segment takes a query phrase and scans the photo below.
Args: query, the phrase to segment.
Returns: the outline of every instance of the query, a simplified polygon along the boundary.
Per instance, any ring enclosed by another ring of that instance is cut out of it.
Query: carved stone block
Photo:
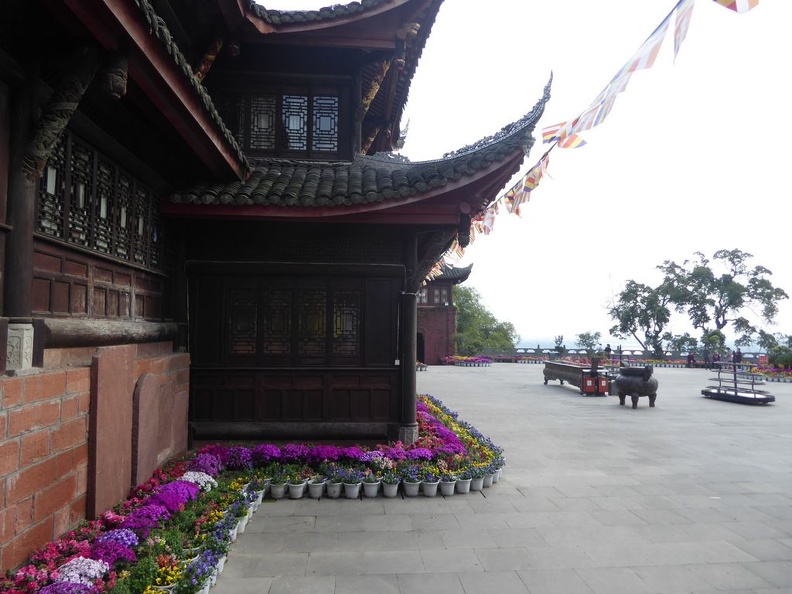
[[[9,323],[8,328],[7,355],[7,366],[8,370],[24,370],[32,368],[34,331],[32,324],[16,323]]]

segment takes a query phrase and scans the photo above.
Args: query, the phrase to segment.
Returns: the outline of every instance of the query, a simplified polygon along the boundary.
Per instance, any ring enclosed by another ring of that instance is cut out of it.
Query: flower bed
[[[443,357],[443,363],[447,365],[453,365],[467,367],[479,367],[490,366],[492,362],[491,358],[484,356],[468,356],[455,355],[451,356]]]
[[[103,514],[98,520],[87,522],[32,554],[26,565],[0,579],[0,591],[15,594],[79,594],[108,592],[112,594],[156,594],[165,590],[177,594],[207,593],[222,570],[228,550],[255,510],[268,487],[278,484],[302,486],[321,483],[382,484],[384,497],[397,496],[393,485],[405,482],[447,483],[458,480],[468,488],[471,480],[492,481],[504,463],[502,449],[431,396],[419,396],[417,408],[419,439],[408,447],[398,442],[368,448],[302,444],[210,445],[158,468],[150,480],[132,489],[129,498]]]

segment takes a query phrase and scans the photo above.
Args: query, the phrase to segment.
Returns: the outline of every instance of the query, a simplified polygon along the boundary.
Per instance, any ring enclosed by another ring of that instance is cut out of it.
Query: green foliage
[[[644,350],[651,350],[657,358],[662,358],[664,354],[663,344],[664,330],[670,319],[671,313],[668,307],[671,298],[665,291],[663,287],[653,288],[630,279],[610,307],[609,312],[611,319],[617,322],[610,330],[610,334],[622,338],[633,338],[640,343]]]
[[[698,345],[698,341],[688,333],[684,333],[683,335],[671,335],[668,333],[663,337],[667,342],[668,349],[677,352],[693,352],[697,351]]]
[[[725,334],[719,330],[713,330],[704,333],[701,340],[704,348],[712,352],[721,352],[725,350]]]
[[[686,312],[693,326],[705,333],[712,329],[722,330],[730,324],[738,337],[736,345],[749,345],[758,329],[739,313],[745,310],[758,312],[764,322],[771,323],[778,311],[778,302],[789,297],[782,289],[774,287],[768,278],[773,273],[761,266],[749,267],[747,262],[753,255],[737,249],[716,251],[710,260],[700,252],[696,252],[694,261],[684,261],[681,266],[669,260],[657,267],[665,276],[660,288],[678,312]]]
[[[576,343],[578,347],[586,349],[589,356],[593,355],[596,350],[601,338],[601,332],[585,332],[580,334],[576,335],[577,341]]]
[[[513,325],[509,322],[500,322],[482,305],[480,294],[473,288],[457,286],[453,287],[454,304],[457,310],[456,317],[457,322],[456,333],[456,354],[467,356],[481,354],[486,351],[511,351],[520,340]]]
[[[788,369],[792,369],[792,347],[778,345],[768,350],[768,363],[771,365],[779,368]]]

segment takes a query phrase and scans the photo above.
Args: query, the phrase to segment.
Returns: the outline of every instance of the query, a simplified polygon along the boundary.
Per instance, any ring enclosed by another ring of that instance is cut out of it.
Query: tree
[[[758,330],[742,313],[746,310],[757,311],[764,322],[770,324],[777,313],[779,301],[790,297],[782,289],[774,287],[768,278],[772,273],[763,266],[749,267],[747,262],[753,255],[737,249],[715,251],[711,261],[700,252],[696,252],[694,261],[685,260],[682,265],[667,260],[657,268],[664,273],[663,288],[671,304],[680,312],[686,312],[693,326],[705,333],[711,330],[722,330],[730,324],[738,337],[735,343],[739,346],[750,344]]]
[[[702,340],[703,347],[712,353],[721,352],[725,350],[725,335],[719,330],[714,330],[703,333],[701,341]]]
[[[560,356],[566,352],[566,349],[563,343],[564,338],[563,335],[558,335],[554,337],[555,350]]]
[[[663,346],[664,330],[670,319],[671,312],[668,306],[671,299],[663,285],[656,289],[630,279],[609,308],[608,312],[611,318],[617,322],[610,330],[610,334],[622,338],[632,337],[639,342],[644,350],[650,350],[659,358],[663,358]]]
[[[576,345],[587,350],[586,351],[590,358],[597,349],[601,336],[600,332],[591,333],[589,332],[584,332],[584,333],[576,335],[577,339]]]
[[[683,335],[671,335],[669,332],[664,337],[667,342],[668,349],[675,352],[696,352],[698,345],[698,341],[688,333],[684,333]]]
[[[487,310],[481,302],[481,296],[474,288],[453,286],[453,293],[454,304],[457,309],[456,346],[456,354],[468,356],[480,354],[486,351],[510,351],[515,348],[520,339],[513,324],[509,322],[499,322],[492,313]]]

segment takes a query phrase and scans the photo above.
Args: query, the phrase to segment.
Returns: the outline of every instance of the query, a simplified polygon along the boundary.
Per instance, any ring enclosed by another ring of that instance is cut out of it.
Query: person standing
[[[738,364],[742,362],[742,353],[739,347],[738,347],[734,353],[733,358],[735,364]]]

